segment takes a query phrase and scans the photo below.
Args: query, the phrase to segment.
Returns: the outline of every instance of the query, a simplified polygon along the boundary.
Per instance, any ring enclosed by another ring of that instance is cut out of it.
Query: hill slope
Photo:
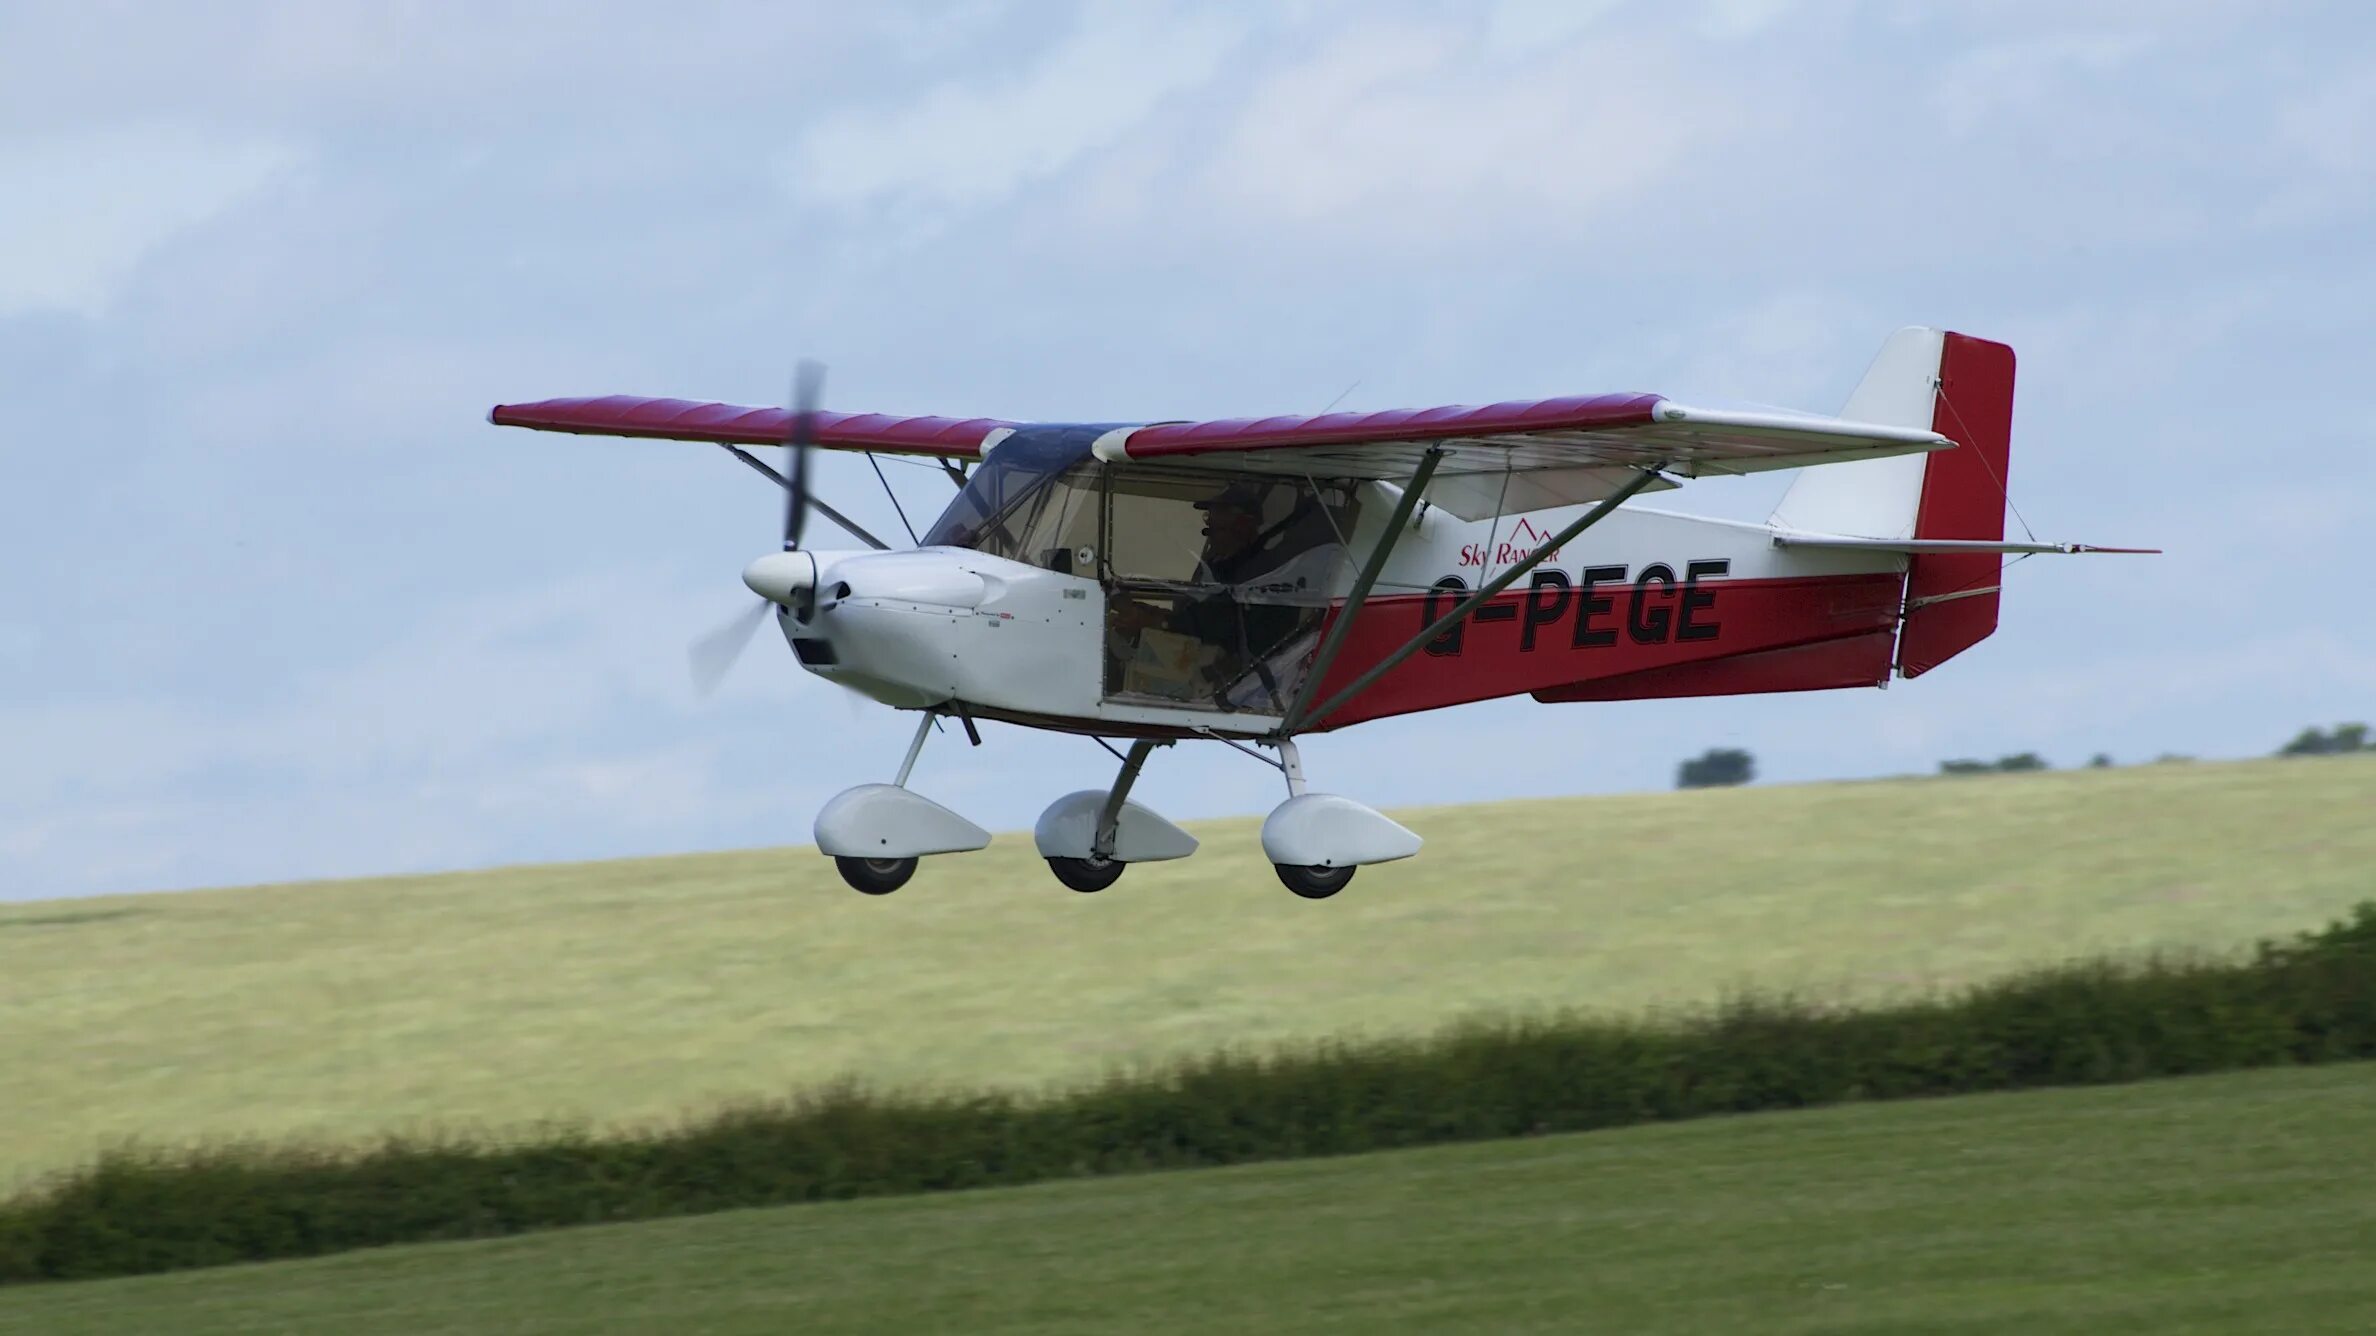
[[[2376,1063],[2107,1088],[1852,1107],[1318,1161],[737,1213],[475,1243],[395,1248],[312,1261],[0,1292],[0,1326],[48,1332],[318,1330],[390,1332],[699,1330],[703,1332],[1477,1330],[1509,1331],[2364,1330],[2376,1317],[2376,1277],[2364,1247],[2376,1223],[2376,1178],[2360,1167]]]
[[[1136,869],[1111,891],[1085,898],[1060,889],[1017,836],[982,854],[933,862],[899,895],[876,901],[849,893],[811,851],[778,850],[369,881],[0,906],[0,1030],[11,1042],[8,1100],[0,1101],[0,1181],[81,1158],[104,1139],[363,1132],[404,1124],[665,1118],[693,1103],[859,1072],[877,1081],[1015,1085],[1088,1074],[1120,1062],[1288,1037],[1422,1029],[1477,1008],[1698,1004],[1741,984],[1865,998],[2095,950],[2231,945],[2323,922],[2370,893],[2376,857],[2376,759],[2338,758],[1542,801],[1404,813],[1431,843],[1419,860],[1369,870],[1337,900],[1308,904],[1285,894],[1259,860],[1251,822],[1213,824],[1196,859]]]

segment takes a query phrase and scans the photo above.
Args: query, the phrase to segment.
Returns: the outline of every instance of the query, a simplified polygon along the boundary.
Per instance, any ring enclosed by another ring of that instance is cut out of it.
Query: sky
[[[895,772],[911,720],[810,678],[769,638],[706,700],[686,680],[685,645],[746,604],[740,568],[775,543],[780,501],[768,484],[706,446],[531,434],[486,425],[493,402],[610,392],[780,403],[796,358],[826,361],[829,408],[1034,419],[1143,420],[1416,406],[1623,390],[1834,411],[1891,328],[1930,323],[2010,342],[2022,358],[2010,486],[2022,524],[2046,538],[2167,547],[2161,558],[2035,558],[2010,572],[1999,634],[1933,674],[1880,691],[1551,707],[1522,698],[1365,725],[1305,747],[1314,786],[1385,806],[1668,787],[1677,761],[1714,745],[1751,749],[1763,783],[1933,771],[1942,758],[2038,750],[2055,764],[2267,754],[2303,726],[2376,716],[2376,603],[2363,568],[2376,485],[2376,11],[2359,4],[2143,0],[1280,3],[108,4],[0,2],[0,895],[16,899],[799,843],[827,796]],[[994,829],[1026,829],[1046,801],[1111,777],[1093,742],[992,726],[978,752],[952,733],[926,747],[915,787]],[[1272,771],[1223,748],[1160,751],[1134,796],[1173,818],[1260,813],[1284,796]],[[825,461],[821,494],[880,533],[900,526],[862,459]],[[1696,483],[1658,505],[1758,519],[1786,477]],[[890,468],[911,516],[938,511],[949,490],[936,471]]]

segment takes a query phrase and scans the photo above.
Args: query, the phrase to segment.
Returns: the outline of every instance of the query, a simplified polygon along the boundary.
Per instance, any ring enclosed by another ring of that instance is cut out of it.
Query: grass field
[[[756,1211],[146,1278],[0,1290],[0,1330],[79,1332],[378,1332],[1375,1331],[2365,1331],[2376,1322],[2376,1178],[2365,1153],[2376,1124],[2376,1063],[2103,1088],[1850,1107],[1318,1161]]]
[[[0,906],[1,1185],[81,1159],[107,1139],[362,1134],[387,1127],[665,1119],[712,1098],[776,1091],[843,1072],[895,1083],[1030,1085],[1217,1046],[1352,1032],[1405,1033],[1481,1009],[1698,1004],[1745,985],[1862,999],[1995,974],[2015,965],[2104,950],[2232,945],[2325,922],[2376,888],[2376,759],[2334,758],[1523,802],[1402,814],[1430,843],[1419,860],[1372,869],[1333,902],[1294,900],[1260,863],[1251,822],[1206,826],[1196,859],[1142,868],[1095,898],[1063,891],[1016,836],[979,855],[931,862],[908,889],[881,901],[850,894],[811,851],[781,850],[382,880]]]

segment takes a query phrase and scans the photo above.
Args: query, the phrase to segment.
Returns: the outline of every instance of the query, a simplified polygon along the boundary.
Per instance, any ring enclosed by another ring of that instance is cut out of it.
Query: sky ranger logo
[[[1686,561],[1682,577],[1665,562],[1645,564],[1629,583],[1627,566],[1588,566],[1576,577],[1552,568],[1536,569],[1522,598],[1503,593],[1432,639],[1424,648],[1430,656],[1445,657],[1461,655],[1469,623],[1519,622],[1519,652],[1532,653],[1541,645],[1577,650],[1615,646],[1620,634],[1641,645],[1717,640],[1717,590],[1700,587],[1703,580],[1728,574],[1729,559]],[[1436,581],[1421,604],[1421,627],[1431,625],[1469,592],[1469,583],[1459,575],[1448,575]]]
[[[1502,541],[1464,544],[1460,551],[1457,564],[1461,568],[1506,567],[1529,558],[1544,541],[1552,536],[1552,532],[1535,526],[1525,517],[1521,516],[1512,532]],[[1546,563],[1558,560],[1558,549],[1552,549],[1543,556]]]

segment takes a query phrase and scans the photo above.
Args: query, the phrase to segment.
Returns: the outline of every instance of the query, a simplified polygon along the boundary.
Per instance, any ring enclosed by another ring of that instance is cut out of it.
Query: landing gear
[[[814,827],[816,848],[833,859],[843,880],[861,893],[878,897],[895,891],[913,877],[919,856],[978,850],[990,843],[990,832],[905,787],[935,717],[929,710],[923,714],[894,783],[861,785],[836,795],[818,813]]]
[[[1280,881],[1297,896],[1308,899],[1327,899],[1346,887],[1360,865],[1409,857],[1421,848],[1421,838],[1381,814],[1349,798],[1306,790],[1299,752],[1291,738],[1279,738],[1274,743],[1280,754],[1279,765],[1291,796],[1265,819],[1261,836],[1264,852],[1272,861]]]
[[[1128,794],[1157,742],[1143,739],[1134,742],[1112,787],[1104,790],[1082,790],[1057,799],[1040,817],[1034,829],[1035,846],[1061,884],[1079,893],[1094,893],[1112,886],[1130,864],[1182,858],[1196,851],[1198,841],[1150,810],[1128,801]]]
[[[1075,892],[1092,893],[1104,890],[1116,882],[1128,865],[1118,860],[1107,858],[1085,858],[1051,857],[1046,860],[1057,879]]]
[[[917,858],[867,858],[835,857],[837,870],[848,885],[864,894],[875,896],[886,895],[905,885],[917,869]]]
[[[1349,884],[1357,868],[1351,865],[1341,866],[1300,865],[1280,863],[1274,866],[1280,881],[1297,896],[1313,900],[1329,898]]]

